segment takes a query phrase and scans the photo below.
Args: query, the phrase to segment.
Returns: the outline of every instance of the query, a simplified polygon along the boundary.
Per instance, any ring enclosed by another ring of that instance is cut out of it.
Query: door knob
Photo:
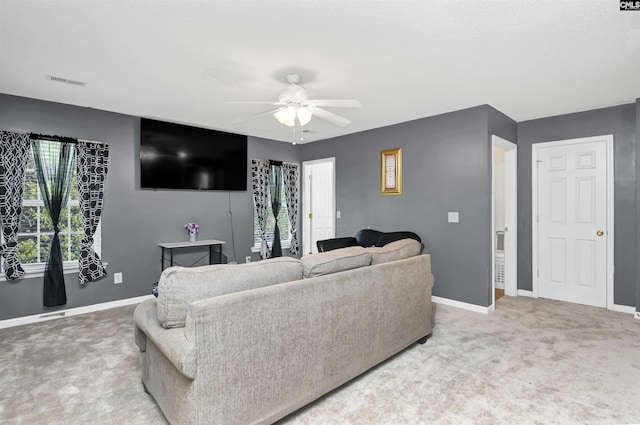
[[[598,230],[596,233],[597,236],[601,236],[605,233],[601,230]]]

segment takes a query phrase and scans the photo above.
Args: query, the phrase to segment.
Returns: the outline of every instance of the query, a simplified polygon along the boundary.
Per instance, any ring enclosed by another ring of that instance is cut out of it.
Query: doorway
[[[491,246],[492,254],[492,299],[491,310],[495,309],[496,299],[502,295],[517,296],[517,145],[493,134],[492,139],[492,242]]]
[[[303,254],[317,253],[316,241],[320,240],[334,238],[335,232],[335,157],[303,162],[303,238]]]
[[[534,144],[532,150],[533,279],[533,296],[613,309],[613,234],[614,217],[613,135],[607,135]]]

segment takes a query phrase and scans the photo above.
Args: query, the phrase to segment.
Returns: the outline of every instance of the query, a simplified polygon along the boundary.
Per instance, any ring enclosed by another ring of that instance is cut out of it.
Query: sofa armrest
[[[323,240],[319,240],[316,242],[318,250],[318,252],[324,252],[342,248],[359,245],[358,244],[355,237],[343,237],[339,238],[335,238]]]
[[[138,305],[134,313],[136,343],[142,352],[146,350],[147,339],[153,342],[156,346],[164,355],[176,368],[180,373],[189,378],[195,379],[197,370],[195,342],[189,335],[187,328],[183,327],[171,329],[166,329],[162,327],[157,318],[157,300],[148,300]]]

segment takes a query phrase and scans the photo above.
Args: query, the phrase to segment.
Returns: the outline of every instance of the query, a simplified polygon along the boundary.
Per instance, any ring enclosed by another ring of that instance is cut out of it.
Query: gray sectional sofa
[[[408,238],[377,248],[350,247],[307,256],[301,259],[283,258],[237,265],[216,265],[192,268],[173,267],[164,271],[159,282],[159,298],[139,304],[134,313],[136,342],[141,350],[142,382],[171,424],[265,424],[272,423],[327,393],[416,342],[424,342],[431,331],[431,292],[433,281],[429,255],[419,255],[421,244]]]

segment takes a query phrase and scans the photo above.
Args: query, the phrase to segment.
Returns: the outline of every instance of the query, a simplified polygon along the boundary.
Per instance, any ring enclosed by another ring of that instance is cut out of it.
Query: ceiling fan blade
[[[351,121],[338,115],[324,109],[314,106],[309,106],[314,115],[319,117],[339,126],[344,127],[350,124]]]
[[[357,108],[363,107],[360,101],[353,99],[313,99],[309,102],[315,106],[332,107]]]
[[[225,102],[225,104],[257,104],[276,105],[283,105],[283,104],[279,102],[267,101],[232,101],[230,102]]]
[[[232,123],[240,123],[267,115],[272,114],[283,108],[279,107],[272,110],[267,111],[256,114],[251,115],[242,117],[238,117],[232,120]]]

